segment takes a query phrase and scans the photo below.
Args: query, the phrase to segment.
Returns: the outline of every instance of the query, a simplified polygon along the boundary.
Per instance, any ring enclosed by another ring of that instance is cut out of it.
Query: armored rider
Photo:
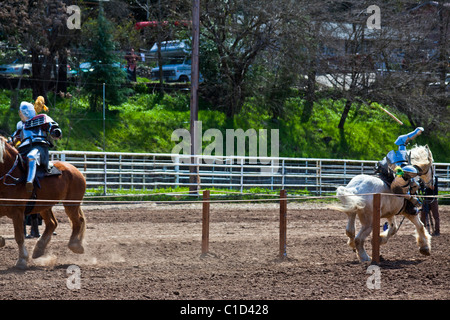
[[[409,194],[408,200],[413,204],[414,208],[407,208],[407,212],[411,214],[417,214],[421,205],[419,200],[414,195],[419,188],[419,186],[415,179],[418,174],[417,170],[410,162],[406,148],[407,144],[421,134],[425,129],[421,127],[419,127],[407,134],[399,136],[395,142],[398,147],[397,151],[392,150],[387,154],[386,159],[389,167],[394,173],[394,179],[391,184],[391,192],[398,194]]]
[[[62,138],[62,132],[57,123],[50,117],[44,114],[36,115],[35,105],[27,102],[22,102],[19,109],[19,115],[21,119],[17,124],[17,129],[12,136],[13,145],[17,148],[22,157],[27,159],[28,165],[28,171],[26,181],[26,189],[29,194],[33,191],[33,184],[38,166],[42,166],[47,170],[49,161],[49,155],[48,148],[54,146],[52,140],[56,140]]]

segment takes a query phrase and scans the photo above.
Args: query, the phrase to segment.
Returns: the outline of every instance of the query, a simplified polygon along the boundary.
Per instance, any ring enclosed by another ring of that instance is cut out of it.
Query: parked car
[[[30,75],[31,73],[32,68],[32,64],[23,62],[21,59],[17,59],[10,64],[6,64],[0,65],[0,74],[3,75]]]
[[[163,73],[163,77],[164,81],[169,82],[191,82],[191,58],[173,58],[165,61],[162,67]],[[158,67],[152,68],[151,75],[152,80],[159,80],[159,65]],[[202,74],[200,74],[199,82],[203,82]]]
[[[429,84],[429,88],[433,90],[439,90],[442,82],[438,81]],[[445,90],[447,91],[449,90],[450,78],[450,74],[448,74],[446,75],[445,84]]]
[[[191,49],[188,40],[173,40],[169,41],[165,41],[161,42],[161,54],[165,59],[170,57],[175,58],[183,57],[191,55]],[[157,59],[158,55],[158,43],[155,43],[150,50],[149,53],[150,58]]]
[[[166,61],[165,62],[162,67],[163,71],[163,77],[166,82],[175,81],[186,82],[190,81],[191,67],[191,63],[190,59],[178,58],[174,58]],[[158,67],[153,68],[151,74],[152,80],[159,80],[159,65]]]
[[[79,69],[82,73],[91,72],[94,70],[94,67],[93,67],[91,62],[84,62],[79,64]],[[125,66],[119,62],[115,62],[112,64],[114,67],[121,68],[125,68]],[[72,74],[76,74],[77,73],[77,69],[73,69],[70,71]]]
[[[161,54],[163,58],[162,64],[163,76],[164,81],[169,82],[191,82],[191,49],[188,40],[172,40],[170,41],[165,41],[161,42]],[[158,45],[156,42],[150,50],[149,54],[151,58],[156,60],[158,55]],[[151,69],[151,80],[159,80],[159,66]],[[203,81],[202,75],[200,74],[199,82]]]

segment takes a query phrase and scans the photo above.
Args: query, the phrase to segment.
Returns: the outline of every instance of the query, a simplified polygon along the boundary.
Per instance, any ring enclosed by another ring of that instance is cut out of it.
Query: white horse
[[[380,193],[385,194],[393,194],[390,189],[379,177],[361,174],[356,176],[350,181],[346,187],[341,186],[337,188],[337,195],[343,205],[332,208],[344,212],[348,215],[348,223],[346,229],[346,234],[349,238],[348,244],[356,252],[360,262],[371,261],[364,248],[364,241],[371,232],[372,228],[373,212],[373,195],[361,195],[366,194]],[[416,226],[416,238],[420,253],[426,255],[430,255],[431,245],[431,237],[419,218],[419,215],[413,215],[407,214],[404,210],[404,205],[405,197],[401,196],[381,195],[380,208],[381,218],[386,218],[388,221],[388,229],[380,234],[381,240],[381,244],[386,244],[389,238],[397,232],[398,227],[395,219],[395,215],[400,213],[410,220]],[[419,178],[428,186],[433,184],[433,176],[432,169],[433,157],[431,152],[427,146],[416,146],[410,150],[411,154],[411,164],[419,167]],[[355,221],[357,215],[361,223],[361,229],[355,238]]]

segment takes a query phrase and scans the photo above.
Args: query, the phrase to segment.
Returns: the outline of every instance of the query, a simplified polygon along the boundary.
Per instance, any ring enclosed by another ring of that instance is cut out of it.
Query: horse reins
[[[17,155],[14,163],[10,170],[4,175],[0,178],[0,181],[3,180],[3,184],[8,186],[12,186],[17,184],[17,183],[20,179],[20,177],[18,178],[14,177],[11,175],[12,173],[16,168],[19,162],[19,155]],[[6,182],[6,178],[9,177],[15,181],[16,183],[11,183],[13,184],[7,183]]]

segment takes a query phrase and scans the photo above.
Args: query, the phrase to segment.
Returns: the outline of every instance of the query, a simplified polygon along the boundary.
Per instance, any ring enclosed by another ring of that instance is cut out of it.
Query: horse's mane
[[[411,154],[411,160],[412,164],[420,166],[424,165],[428,165],[432,163],[434,161],[433,158],[431,151],[428,147],[429,146],[424,146],[414,145],[414,147],[410,150]],[[430,157],[432,159],[429,159],[429,155]]]

